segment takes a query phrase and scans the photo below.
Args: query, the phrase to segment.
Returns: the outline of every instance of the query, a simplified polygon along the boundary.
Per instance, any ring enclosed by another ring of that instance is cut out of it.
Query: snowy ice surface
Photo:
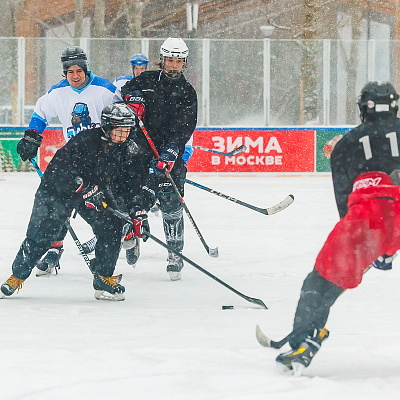
[[[127,300],[119,302],[95,301],[91,276],[75,245],[68,235],[58,277],[37,278],[32,274],[19,293],[0,301],[0,399],[9,400],[135,399],[148,400],[227,399],[231,400],[400,399],[400,327],[399,304],[400,260],[396,258],[393,271],[369,271],[360,287],[342,295],[332,309],[327,327],[332,334],[301,378],[279,374],[274,363],[278,350],[262,348],[255,339],[255,328],[258,323],[265,333],[277,341],[289,332],[302,283],[307,273],[311,271],[315,257],[338,218],[330,176],[293,176],[258,174],[234,175],[190,174],[188,178],[234,197],[261,207],[273,206],[291,192],[295,195],[295,203],[277,215],[265,216],[186,184],[186,202],[205,239],[211,247],[218,245],[220,256],[217,260],[208,256],[187,218],[184,254],[244,294],[263,300],[270,309],[265,310],[239,297],[190,265],[184,267],[182,281],[171,282],[166,271],[166,251],[151,240],[142,246],[142,255],[135,269],[128,265],[122,252],[115,273],[123,273]],[[33,173],[4,173],[0,175],[0,282],[4,281],[11,275],[11,264],[24,237],[39,177]],[[71,222],[82,242],[91,238],[90,228],[79,217]],[[150,215],[152,234],[163,239],[161,217]],[[234,310],[222,310],[221,305],[234,305]]]

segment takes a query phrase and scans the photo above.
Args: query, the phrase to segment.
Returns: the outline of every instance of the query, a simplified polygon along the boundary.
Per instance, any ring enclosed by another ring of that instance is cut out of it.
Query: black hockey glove
[[[383,270],[388,270],[392,269],[392,262],[395,257],[397,257],[397,253],[393,254],[395,255],[388,255],[386,254],[381,256],[376,260],[372,263],[372,266],[378,269]]]
[[[131,212],[130,214],[133,221],[133,232],[137,237],[142,238],[144,242],[147,241],[148,237],[143,233],[145,231],[149,233],[150,233],[150,227],[149,225],[147,212],[145,210],[141,210],[139,207],[135,207]]]
[[[124,99],[126,104],[134,110],[139,119],[143,122],[143,120],[145,113],[145,109],[144,100],[142,96],[142,94],[140,90],[133,90],[131,94],[127,94]]]
[[[167,144],[161,151],[158,159],[152,159],[150,166],[154,171],[157,176],[165,176],[164,170],[167,169],[170,173],[179,154],[179,147],[174,144]]]
[[[36,157],[38,150],[42,142],[43,137],[38,133],[36,129],[29,129],[25,131],[24,137],[19,142],[17,146],[17,153],[21,156],[22,162]]]
[[[75,192],[81,194],[86,206],[86,207],[100,211],[105,210],[107,205],[105,196],[103,191],[99,189],[98,185],[87,184],[85,185],[82,178],[78,177],[76,180],[77,187]]]

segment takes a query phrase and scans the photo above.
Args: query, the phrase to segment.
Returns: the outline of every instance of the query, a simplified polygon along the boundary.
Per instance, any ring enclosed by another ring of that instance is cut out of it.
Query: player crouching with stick
[[[142,156],[147,158],[146,149],[141,149],[137,143],[137,120],[132,110],[123,103],[115,103],[104,107],[101,117],[101,127],[87,130],[70,140],[62,149],[58,150],[45,172],[37,192],[26,236],[12,265],[12,275],[1,287],[0,297],[10,296],[22,287],[23,282],[28,278],[36,264],[50,247],[74,208],[91,226],[98,240],[94,258],[91,262],[93,274],[93,284],[96,299],[124,300],[124,287],[112,277],[121,247],[121,239],[124,235],[124,224],[121,220],[105,210],[108,204],[129,210],[130,215],[134,222],[135,234],[139,235],[143,228],[149,232],[147,212],[156,199],[150,186],[147,163],[143,163]]]

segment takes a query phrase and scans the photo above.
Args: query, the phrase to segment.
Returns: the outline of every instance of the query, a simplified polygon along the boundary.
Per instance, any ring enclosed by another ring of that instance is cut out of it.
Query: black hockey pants
[[[65,226],[65,222],[71,214],[73,209],[76,204],[71,201],[63,201],[43,191],[38,190],[36,194],[33,209],[28,227],[26,236],[14,261],[12,267],[13,275],[20,279],[26,279],[41,258],[51,246],[59,237],[61,229]],[[82,204],[78,207],[80,215],[89,223],[98,239],[96,250],[96,258],[92,262],[94,270],[103,276],[112,276],[119,254],[123,224],[121,220],[115,217],[110,213],[89,209]]]

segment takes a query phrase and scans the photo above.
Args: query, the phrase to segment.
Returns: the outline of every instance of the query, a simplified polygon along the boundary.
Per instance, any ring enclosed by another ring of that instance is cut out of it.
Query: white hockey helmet
[[[169,57],[184,58],[186,62],[188,57],[189,50],[185,42],[180,38],[174,38],[170,37],[164,41],[160,48],[160,59],[162,62],[164,57]]]
[[[174,38],[170,37],[164,41],[160,48],[160,58],[161,68],[164,70],[167,77],[174,80],[179,78],[182,74],[184,69],[187,65],[187,59],[189,52],[189,50],[185,42],[180,38]],[[182,71],[178,72],[171,72],[165,71],[165,65],[164,63],[165,57],[171,57],[185,60],[184,61]]]

